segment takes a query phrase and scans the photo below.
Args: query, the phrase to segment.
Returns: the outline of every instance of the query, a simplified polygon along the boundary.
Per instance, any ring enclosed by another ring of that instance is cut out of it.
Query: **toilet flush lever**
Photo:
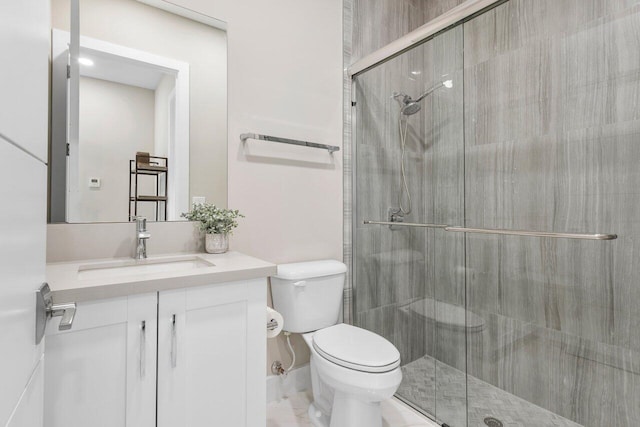
[[[296,287],[302,288],[306,286],[307,284],[308,283],[304,280],[296,282],[295,282],[292,284]]]

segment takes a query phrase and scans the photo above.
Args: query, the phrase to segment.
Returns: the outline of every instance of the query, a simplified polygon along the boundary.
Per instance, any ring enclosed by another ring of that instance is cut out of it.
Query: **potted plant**
[[[245,216],[240,214],[238,210],[219,208],[212,204],[206,203],[194,205],[190,212],[183,213],[181,216],[190,221],[195,221],[199,222],[199,229],[205,233],[205,248],[207,253],[213,253],[215,254],[227,252],[229,246],[228,237],[238,225],[237,219]]]

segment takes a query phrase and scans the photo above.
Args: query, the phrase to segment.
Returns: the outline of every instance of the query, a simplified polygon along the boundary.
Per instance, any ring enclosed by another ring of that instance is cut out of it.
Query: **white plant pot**
[[[207,253],[216,254],[224,253],[228,251],[229,245],[228,234],[213,234],[207,233],[205,236],[205,248]]]

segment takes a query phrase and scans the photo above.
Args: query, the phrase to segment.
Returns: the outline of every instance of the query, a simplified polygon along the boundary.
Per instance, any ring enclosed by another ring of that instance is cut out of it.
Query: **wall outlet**
[[[194,206],[198,204],[202,204],[206,203],[206,197],[202,196],[195,196],[193,197],[192,198],[192,205]]]

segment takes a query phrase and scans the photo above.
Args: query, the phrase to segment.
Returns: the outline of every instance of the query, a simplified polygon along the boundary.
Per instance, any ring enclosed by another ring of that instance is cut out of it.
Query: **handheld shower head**
[[[446,80],[437,84],[422,94],[415,100],[410,96],[404,93],[396,92],[392,93],[392,98],[396,99],[400,104],[400,115],[398,119],[402,153],[401,158],[400,177],[401,183],[398,195],[398,208],[391,214],[394,216],[402,216],[412,213],[412,201],[407,180],[407,175],[405,171],[405,152],[409,122],[407,117],[418,113],[421,109],[421,101],[438,89],[445,87],[449,89],[453,87],[453,80]]]
[[[419,102],[420,101],[414,101],[412,100],[404,105],[401,110],[402,114],[406,116],[408,116],[413,115],[417,113],[421,110],[421,106]]]
[[[421,110],[421,106],[419,103],[420,100],[414,101],[409,95],[402,93],[398,92],[394,92],[392,96],[393,98],[398,99],[401,104],[401,113],[407,116],[415,114]]]
[[[397,99],[402,97],[401,101],[401,113],[406,116],[413,115],[417,113],[421,110],[421,106],[420,102],[427,97],[437,90],[443,87],[449,89],[453,87],[453,80],[447,80],[437,84],[423,93],[415,100],[410,96],[403,93],[395,92],[393,93],[392,97]]]

